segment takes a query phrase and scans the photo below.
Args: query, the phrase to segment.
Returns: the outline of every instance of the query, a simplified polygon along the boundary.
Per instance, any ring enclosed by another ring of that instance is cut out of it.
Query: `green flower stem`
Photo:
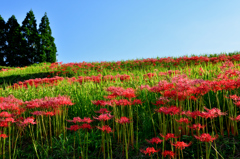
[[[38,159],[39,159],[39,158],[36,145],[35,140],[33,134],[33,127],[32,130],[30,125],[29,124],[30,133],[32,140],[35,151]]]
[[[9,122],[8,124],[8,128],[9,132],[8,132],[9,146],[9,151],[8,149],[9,153],[9,159],[11,159],[11,126]]]

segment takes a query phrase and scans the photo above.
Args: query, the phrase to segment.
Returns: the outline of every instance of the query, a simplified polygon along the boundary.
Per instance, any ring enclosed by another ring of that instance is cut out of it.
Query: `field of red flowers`
[[[197,158],[202,159],[219,158],[240,158],[240,144],[238,134],[240,115],[239,109],[240,103],[239,89],[240,85],[240,53],[228,54],[223,54],[210,57],[200,56],[173,58],[163,58],[113,62],[73,63],[64,64],[60,63],[44,64],[21,68],[5,68],[0,71],[1,82],[0,95],[0,158],[40,158],[80,158],[85,159],[104,158],[124,158],[128,159],[137,158]]]

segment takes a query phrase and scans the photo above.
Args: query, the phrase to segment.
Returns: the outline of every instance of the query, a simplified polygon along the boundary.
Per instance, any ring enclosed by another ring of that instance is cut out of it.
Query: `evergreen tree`
[[[6,65],[4,61],[5,56],[6,42],[6,25],[4,20],[1,16],[0,14],[0,66],[6,66]]]
[[[41,62],[52,62],[50,63],[56,62],[56,58],[57,54],[56,53],[57,51],[56,46],[54,42],[54,38],[50,35],[52,34],[51,29],[49,25],[49,20],[46,13],[44,13],[46,14],[42,17],[41,22],[39,26],[39,30],[40,40],[40,50]]]
[[[26,41],[26,55],[24,59],[24,61],[28,63],[27,65],[32,64],[39,62],[40,54],[39,55],[40,40],[39,35],[37,30],[37,26],[34,14],[32,10],[31,10],[27,13],[26,17],[22,23],[22,27],[21,28],[23,35],[23,36]]]
[[[21,62],[24,54],[23,47],[24,49],[24,43],[23,38],[21,33],[21,29],[19,24],[16,19],[14,15],[13,16],[9,18],[6,24],[6,37],[7,45],[5,50],[6,60],[6,62],[5,60],[7,66],[14,66],[12,67],[20,66],[21,68],[22,64]]]

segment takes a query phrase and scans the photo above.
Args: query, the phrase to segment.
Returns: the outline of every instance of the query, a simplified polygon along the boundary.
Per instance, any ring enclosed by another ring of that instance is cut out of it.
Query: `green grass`
[[[109,62],[105,65],[98,63],[93,63],[91,68],[90,63],[86,64],[81,64],[82,69],[78,63],[74,66],[63,65],[53,69],[49,67],[51,64],[37,64],[23,69],[19,68],[11,68],[12,70],[0,72],[0,82],[1,86],[0,93],[0,97],[7,97],[12,94],[15,98],[25,101],[47,97],[55,97],[59,95],[66,95],[70,97],[74,105],[68,107],[68,115],[66,119],[71,119],[78,116],[81,118],[97,116],[98,115],[94,112],[102,107],[92,104],[92,100],[107,100],[103,97],[110,95],[105,89],[111,86],[136,89],[136,99],[141,99],[145,104],[133,106],[133,120],[136,122],[138,118],[138,130],[134,124],[134,135],[138,134],[138,147],[146,149],[150,144],[145,141],[145,139],[150,139],[155,136],[153,122],[157,126],[160,117],[153,110],[158,108],[154,104],[161,95],[160,93],[155,93],[144,90],[140,90],[141,85],[155,86],[158,82],[164,79],[170,81],[174,75],[160,76],[156,76],[146,81],[143,76],[148,73],[173,71],[178,70],[187,75],[189,79],[200,79],[212,81],[224,70],[219,68],[224,62],[219,62],[215,64],[208,62],[199,62],[192,60],[188,63],[181,61],[175,64],[164,62],[156,62],[154,67],[152,60],[141,59],[138,61],[148,61],[143,63],[137,62],[130,60],[126,63],[125,61],[118,62]],[[66,78],[82,76],[97,76],[98,74],[109,75],[126,74],[139,79],[137,80],[122,81],[118,79],[113,82],[108,81],[99,83],[91,82],[75,83],[69,84],[66,80],[59,82],[57,86],[39,88],[30,87],[27,89],[19,89],[15,90],[7,87],[19,82],[31,79],[40,78],[46,78],[49,74],[51,78],[57,75]],[[58,136],[53,137],[53,152],[45,143],[42,147],[41,142],[37,142],[37,150],[40,158],[73,158],[74,154],[74,133],[68,130],[66,136],[62,134]],[[226,158],[236,158],[240,155],[239,150],[240,145],[238,136],[228,136],[226,129],[224,130],[225,136],[221,136],[216,142],[216,148],[219,153],[218,158],[221,158],[220,155]],[[100,152],[101,140],[101,132],[97,129],[89,131],[88,146],[89,144],[88,158],[104,158]],[[33,146],[31,142],[31,138],[23,137],[16,150],[17,158],[36,158],[36,154]],[[198,158],[199,148],[196,139],[191,136],[182,136],[181,141],[189,142],[194,141],[192,145],[183,150],[183,154],[185,158]],[[125,154],[122,154],[122,150],[116,140],[112,138],[112,150],[113,158],[125,158]],[[218,92],[218,99],[212,90],[210,93],[211,105],[217,105],[217,99],[220,100],[222,111],[228,111],[226,106],[223,110],[223,92]],[[142,153],[136,148],[129,151],[129,158],[151,158]],[[193,110],[197,107],[195,102],[191,101],[192,107],[190,108],[188,101],[186,100],[180,103],[186,107],[183,108]],[[208,93],[202,97],[202,106],[210,107]],[[79,143],[76,143],[75,148],[76,156],[79,156],[80,148]],[[216,152],[213,148],[210,157],[216,158]],[[200,67],[206,71],[201,77],[199,74]],[[238,70],[240,62],[235,60],[234,64]],[[227,93],[235,94],[239,93],[238,89]],[[202,143],[202,152],[205,156],[205,147]],[[239,52],[227,54],[231,56],[239,54]],[[176,101],[171,100],[171,105],[176,105]],[[207,57],[219,57],[216,54]],[[97,126],[99,122],[95,121],[93,125]],[[166,149],[170,150],[171,146],[168,144]],[[219,119],[214,122],[219,126]],[[113,111],[113,107],[109,107],[109,111]],[[161,130],[156,129],[158,135]],[[224,119],[224,125],[228,121]],[[108,124],[112,127],[112,121]],[[70,127],[70,123],[66,126]],[[179,58],[172,58],[175,60]],[[169,124],[171,119],[169,118]]]

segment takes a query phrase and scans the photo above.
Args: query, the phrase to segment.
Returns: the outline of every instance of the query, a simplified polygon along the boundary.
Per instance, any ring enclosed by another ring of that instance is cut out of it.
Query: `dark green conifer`
[[[11,66],[13,67],[20,66],[21,68],[22,64],[21,62],[22,60],[23,55],[24,57],[24,52],[23,47],[24,49],[24,43],[23,38],[21,33],[21,29],[19,24],[16,19],[14,15],[13,16],[9,18],[6,24],[6,37],[7,45],[5,50],[6,60],[6,62],[5,60],[7,66]]]
[[[26,17],[22,23],[22,27],[21,28],[23,35],[23,36],[26,41],[26,56],[24,59],[25,62],[29,62],[28,63],[27,65],[31,64],[38,63],[40,59],[39,49],[40,45],[40,40],[37,28],[37,26],[34,14],[32,10],[31,10],[27,13]]]
[[[40,50],[41,62],[52,62],[50,63],[56,62],[56,58],[57,54],[56,53],[57,51],[56,46],[54,42],[54,39],[51,34],[52,34],[51,29],[49,25],[49,20],[47,16],[47,13],[44,13],[46,14],[42,17],[41,22],[39,26],[39,30],[40,40]]]
[[[6,43],[6,24],[4,20],[1,16],[0,14],[0,66],[6,66],[4,59],[5,59],[5,55]]]

